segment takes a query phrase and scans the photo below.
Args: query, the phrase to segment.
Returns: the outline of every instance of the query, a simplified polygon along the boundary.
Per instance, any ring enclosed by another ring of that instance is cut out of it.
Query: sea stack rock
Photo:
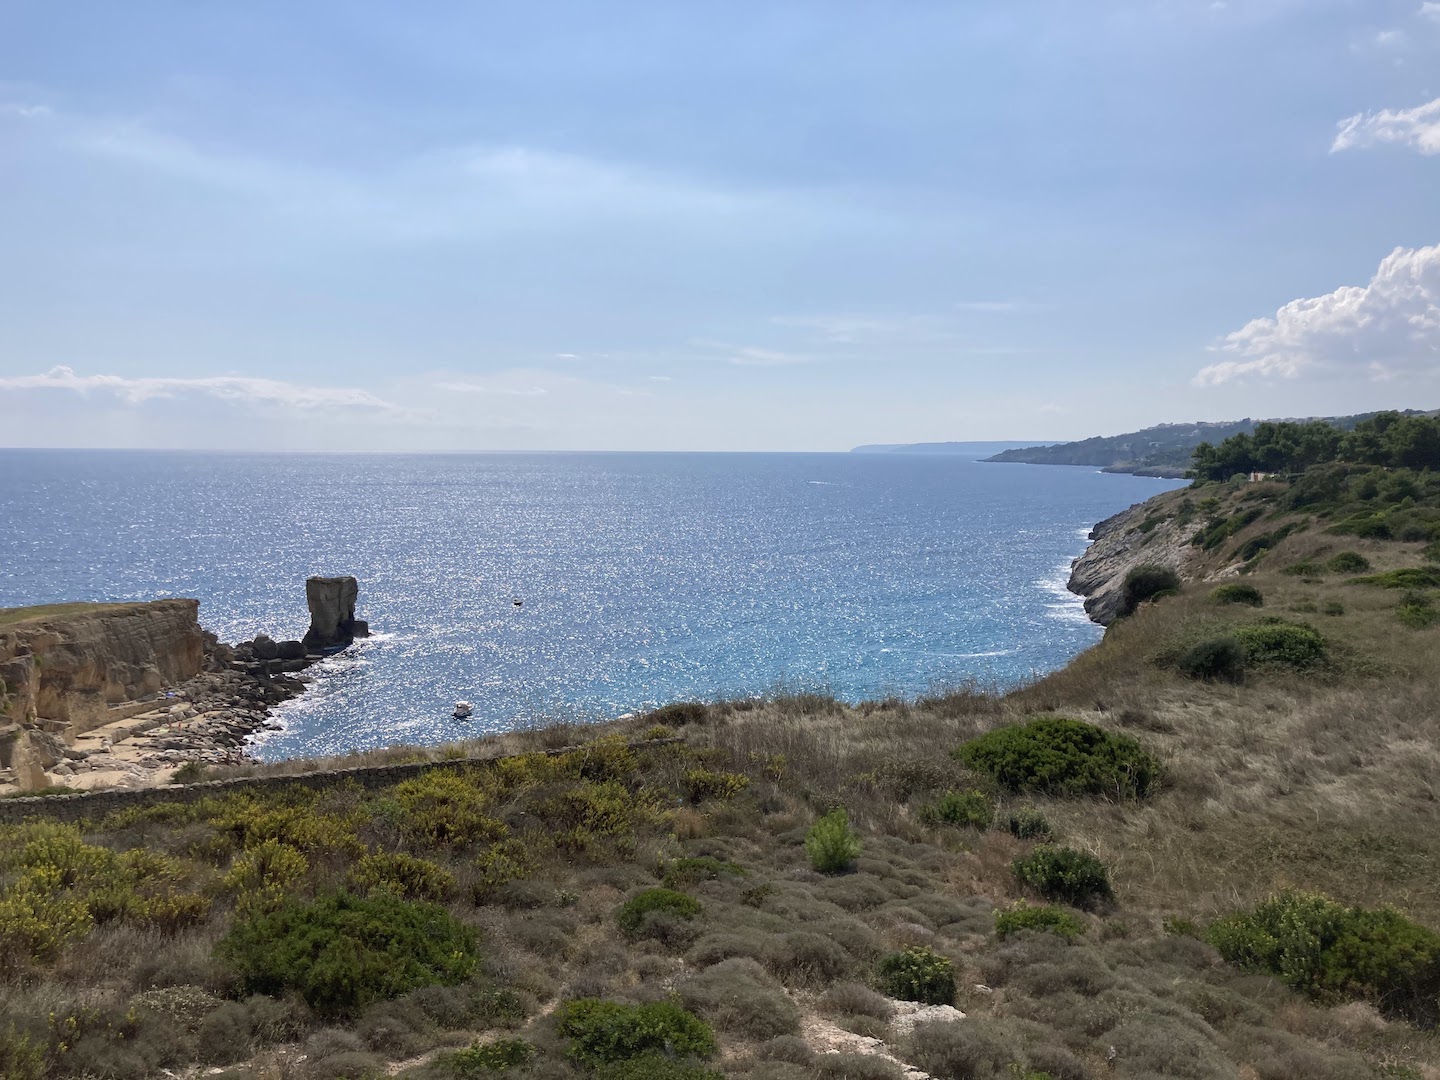
[[[306,583],[307,602],[311,618],[311,624],[302,642],[307,651],[333,651],[349,645],[355,638],[369,636],[368,623],[355,619],[355,609],[358,593],[358,583],[354,576],[338,577],[309,577]]]

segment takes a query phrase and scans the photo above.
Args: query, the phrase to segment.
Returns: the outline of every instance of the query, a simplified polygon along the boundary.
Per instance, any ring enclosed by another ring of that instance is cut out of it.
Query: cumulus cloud
[[[364,389],[314,386],[269,379],[236,376],[221,376],[190,378],[170,377],[128,377],[104,374],[82,375],[67,366],[57,366],[42,374],[0,377],[0,391],[61,390],[84,394],[109,393],[127,405],[137,405],[153,399],[195,394],[243,404],[283,407],[300,410],[356,410],[400,414],[407,412]]]
[[[1309,369],[1360,370],[1374,378],[1386,378],[1411,370],[1433,370],[1440,361],[1440,245],[1415,249],[1398,248],[1383,260],[1368,286],[1345,286],[1323,296],[1293,300],[1271,317],[1259,318],[1225,337],[1215,350],[1231,357],[1202,369],[1194,379],[1198,385],[1214,385],[1248,376],[1295,378]]]
[[[1421,5],[1419,12],[1420,16],[1434,19],[1440,22],[1440,0],[1426,0]]]
[[[1383,110],[1372,113],[1360,113],[1339,122],[1337,134],[1331,148],[1332,153],[1355,149],[1363,149],[1390,143],[1411,146],[1424,155],[1440,154],[1440,97],[1428,103],[1406,110]]]

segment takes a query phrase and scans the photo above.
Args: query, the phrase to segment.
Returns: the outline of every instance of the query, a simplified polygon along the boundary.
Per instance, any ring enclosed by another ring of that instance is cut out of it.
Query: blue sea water
[[[226,640],[300,637],[307,625],[303,583],[308,574],[355,574],[360,580],[359,616],[369,619],[376,636],[314,668],[314,687],[279,711],[284,730],[261,741],[255,751],[266,759],[441,739],[551,719],[603,719],[673,700],[759,694],[782,688],[827,690],[849,700],[929,692],[973,678],[1005,686],[1062,665],[1100,636],[1063,582],[1093,523],[1173,485],[1169,482],[1062,467],[983,464],[960,456],[788,454],[334,455],[0,450],[0,607],[62,601],[199,597],[202,622]],[[474,718],[462,727],[448,715],[457,698],[474,703]]]

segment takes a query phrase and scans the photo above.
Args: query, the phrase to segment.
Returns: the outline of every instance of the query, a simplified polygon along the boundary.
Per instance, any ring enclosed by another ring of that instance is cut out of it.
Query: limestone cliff
[[[1142,565],[1160,565],[1175,568],[1183,579],[1200,575],[1198,560],[1201,552],[1190,543],[1200,523],[1192,521],[1183,523],[1172,516],[1177,494],[1172,492],[1136,505],[1097,524],[1090,534],[1091,545],[1073,564],[1068,586],[1071,591],[1085,597],[1085,610],[1095,622],[1107,626],[1119,616],[1124,578],[1131,568]]]
[[[127,604],[66,605],[61,613],[47,614],[43,608],[34,616],[0,626],[0,677],[4,683],[3,717],[15,722],[56,721],[84,730],[114,718],[113,708],[183,681],[202,671],[205,661],[204,637],[198,622],[198,601],[190,598]]]

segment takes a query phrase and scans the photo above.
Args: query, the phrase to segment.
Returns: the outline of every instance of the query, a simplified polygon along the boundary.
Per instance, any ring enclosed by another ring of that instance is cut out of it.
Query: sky
[[[843,450],[860,443],[961,440],[1065,440],[1172,422],[1440,407],[1440,3],[1435,0],[998,0],[438,3],[359,0],[229,4],[7,0],[0,8],[0,446],[311,450]]]

